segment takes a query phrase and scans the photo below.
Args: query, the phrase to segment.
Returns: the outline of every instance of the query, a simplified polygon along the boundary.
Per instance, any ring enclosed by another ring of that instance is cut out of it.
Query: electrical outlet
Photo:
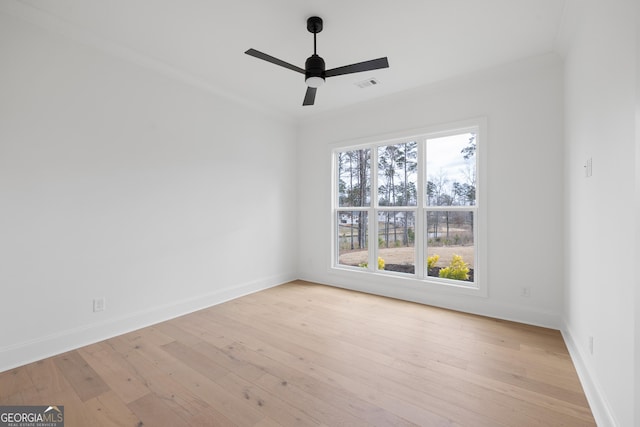
[[[528,298],[531,296],[531,292],[529,287],[522,287],[521,290],[521,296],[527,298]]]
[[[101,312],[105,310],[105,299],[106,298],[102,297],[101,298],[97,298],[93,300],[93,312]]]

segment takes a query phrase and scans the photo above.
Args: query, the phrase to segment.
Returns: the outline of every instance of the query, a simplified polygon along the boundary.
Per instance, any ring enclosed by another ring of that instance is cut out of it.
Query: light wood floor
[[[444,310],[421,305],[297,281],[223,304],[0,374],[0,405],[65,405],[66,426],[207,426],[222,425],[261,426],[284,425],[368,426],[383,425],[458,426],[589,426],[595,423],[561,335],[557,331]]]

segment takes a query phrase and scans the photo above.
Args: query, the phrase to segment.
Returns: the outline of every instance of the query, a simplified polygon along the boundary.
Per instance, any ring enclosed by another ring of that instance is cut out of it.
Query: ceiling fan
[[[307,28],[314,36],[314,53],[306,60],[304,69],[296,66],[254,49],[247,49],[246,54],[303,74],[305,75],[305,83],[308,85],[302,106],[312,105],[314,104],[317,88],[322,85],[327,77],[356,73],[389,67],[387,56],[380,58],[326,70],[323,58],[317,55],[316,46],[316,34],[322,31],[323,27],[323,22],[320,17],[314,16],[307,19]]]

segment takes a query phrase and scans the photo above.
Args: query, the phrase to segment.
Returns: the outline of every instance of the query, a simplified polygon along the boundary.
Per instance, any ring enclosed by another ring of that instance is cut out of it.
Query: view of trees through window
[[[474,282],[476,247],[474,220],[476,216],[476,150],[477,134],[474,130],[451,135],[419,138],[391,144],[376,144],[351,150],[337,151],[335,155],[337,173],[336,188],[336,235],[337,251],[336,264],[340,266],[412,275],[422,278],[433,278],[467,282]]]

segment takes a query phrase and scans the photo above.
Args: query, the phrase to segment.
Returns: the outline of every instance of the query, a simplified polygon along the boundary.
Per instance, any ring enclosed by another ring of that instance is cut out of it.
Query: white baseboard
[[[577,343],[566,322],[563,322],[563,327],[561,331],[588,401],[592,412],[598,426],[601,427],[615,427],[619,426],[615,419],[608,403],[602,392],[595,375],[592,375],[588,366],[585,362],[585,355]]]
[[[27,341],[0,348],[0,372],[63,353],[119,335],[190,313],[240,297],[279,285],[296,279],[294,274],[274,276],[217,290],[207,294],[189,298],[169,304],[154,307],[128,315],[59,332]]]

